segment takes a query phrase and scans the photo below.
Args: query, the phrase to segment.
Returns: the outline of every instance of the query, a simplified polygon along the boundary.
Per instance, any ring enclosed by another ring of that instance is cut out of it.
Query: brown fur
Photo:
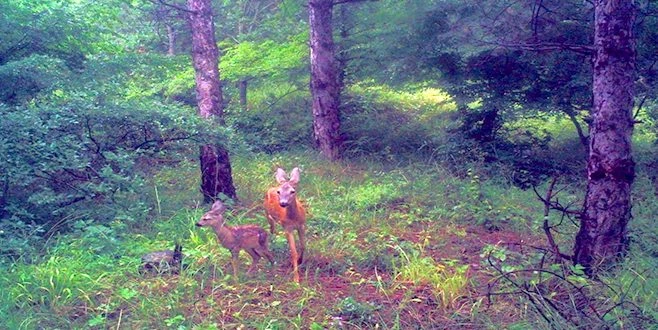
[[[230,251],[232,255],[232,266],[234,275],[237,280],[238,268],[238,259],[240,250],[244,250],[252,257],[252,262],[249,271],[256,267],[261,257],[264,256],[269,260],[270,264],[274,263],[273,256],[268,247],[268,234],[262,227],[255,225],[251,225],[229,226],[225,224],[225,220],[223,214],[226,208],[220,201],[216,201],[209,212],[205,213],[196,225],[200,227],[205,226],[211,227],[215,231],[219,243]]]
[[[295,282],[299,282],[300,280],[298,265],[302,263],[305,250],[305,238],[306,212],[300,201],[296,198],[296,190],[300,175],[298,167],[291,170],[290,179],[286,179],[287,175],[283,169],[279,168],[275,176],[279,186],[268,189],[265,197],[264,206],[267,218],[270,225],[270,232],[274,235],[275,227],[275,223],[279,223],[283,228],[289,244],[293,269],[293,274]],[[298,235],[300,248],[298,253],[293,233],[296,229]]]

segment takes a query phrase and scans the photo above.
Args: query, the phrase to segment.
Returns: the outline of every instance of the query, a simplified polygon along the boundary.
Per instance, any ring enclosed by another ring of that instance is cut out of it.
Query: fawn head
[[[223,214],[226,209],[222,202],[218,200],[213,203],[210,211],[206,212],[196,224],[196,226],[200,227],[207,226],[212,226],[216,224],[224,225],[224,219]]]
[[[296,197],[295,194],[295,190],[299,181],[300,176],[300,172],[299,168],[295,167],[290,173],[290,177],[288,180],[286,172],[282,169],[278,168],[275,176],[276,180],[279,184],[277,189],[277,193],[279,198],[279,203],[281,207],[286,207],[294,201]]]

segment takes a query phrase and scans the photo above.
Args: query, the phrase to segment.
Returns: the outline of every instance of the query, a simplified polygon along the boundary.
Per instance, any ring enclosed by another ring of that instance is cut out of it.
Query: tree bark
[[[200,154],[201,176],[202,180],[201,185],[201,191],[204,197],[204,202],[209,203],[215,201],[222,194],[233,199],[237,199],[236,193],[232,179],[232,171],[228,152],[223,146],[208,144],[200,146]]]
[[[633,89],[635,68],[635,41],[632,31],[636,10],[632,0],[595,0],[595,56],[593,68],[593,106],[590,133],[588,168],[588,184],[586,197],[574,249],[574,261],[584,266],[588,274],[594,275],[600,269],[609,268],[624,255],[628,245],[627,232],[627,225],[631,217],[631,206],[630,193],[635,174],[634,163],[631,152],[631,140],[633,128],[632,110],[634,93]]]
[[[246,79],[242,79],[237,83],[239,92],[239,101],[242,108],[243,109],[247,109],[247,98],[248,80]]]
[[[172,25],[168,23],[166,23],[167,39],[168,43],[167,44],[167,55],[170,56],[174,56],[175,54],[175,31]]]
[[[332,20],[333,0],[309,0],[310,48],[311,77],[310,86],[312,98],[313,123],[315,143],[324,157],[331,160],[339,159],[341,144],[339,110],[339,95],[340,89],[338,71],[335,56],[335,49],[332,31]]]
[[[211,0],[187,0],[188,16],[192,33],[192,59],[195,72],[196,96],[199,114],[204,118],[217,121],[218,125],[224,125],[223,112],[223,103],[220,79],[218,66],[219,52],[214,34],[215,30],[212,15]],[[218,198],[221,193],[235,200],[236,194],[232,178],[230,161],[227,150],[222,146],[209,144],[200,147],[201,189],[205,202],[210,202]]]

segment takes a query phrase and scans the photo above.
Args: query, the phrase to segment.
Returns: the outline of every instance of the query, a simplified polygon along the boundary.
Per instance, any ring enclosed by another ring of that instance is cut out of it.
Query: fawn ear
[[[276,181],[280,184],[288,180],[286,178],[287,176],[287,175],[285,171],[283,169],[279,168],[278,168],[276,173],[275,176]]]
[[[290,180],[289,180],[291,184],[295,185],[299,182],[300,176],[300,171],[298,167],[295,167],[291,172],[290,176]]]
[[[223,203],[219,200],[217,200],[212,204],[211,211],[217,212],[221,212],[220,213],[226,210],[226,208]]]

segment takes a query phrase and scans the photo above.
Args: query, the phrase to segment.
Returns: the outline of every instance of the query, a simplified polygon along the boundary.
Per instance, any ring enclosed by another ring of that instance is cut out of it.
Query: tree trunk
[[[571,108],[565,108],[565,112],[571,121],[575,128],[577,132],[580,141],[583,146],[584,146],[585,150],[588,150],[589,146],[589,138],[584,132],[574,112]]]
[[[242,79],[237,83],[239,92],[239,101],[242,108],[242,109],[246,109],[247,107],[247,96],[248,80],[246,79]]]
[[[167,47],[167,55],[170,56],[174,56],[175,54],[175,31],[172,25],[168,23],[166,23],[167,39],[168,42]]]
[[[200,147],[201,183],[201,191],[204,197],[204,202],[209,203],[215,201],[221,193],[233,199],[237,199],[236,193],[232,179],[232,171],[230,163],[229,155],[224,146],[208,144]]]
[[[340,148],[341,144],[339,110],[339,90],[338,71],[334,51],[334,42],[332,32],[332,18],[333,0],[309,0],[310,48],[311,79],[310,86],[312,97],[313,125],[315,142],[322,155],[331,160],[337,160],[340,156]]]
[[[626,227],[631,217],[631,186],[635,176],[634,163],[631,152],[631,139],[633,128],[632,110],[634,93],[633,89],[635,66],[635,41],[632,32],[636,10],[632,0],[595,0],[595,56],[593,68],[593,93],[594,101],[590,131],[590,143],[588,165],[588,184],[586,198],[574,249],[574,261],[584,266],[588,274],[595,274],[597,270],[610,267],[623,256],[628,244]]]
[[[196,95],[199,113],[203,118],[216,120],[218,124],[223,125],[223,103],[218,64],[219,53],[214,34],[214,24],[212,18],[211,0],[188,0],[189,20],[192,33],[192,58],[195,71]],[[223,146],[217,145],[205,145],[200,147],[201,189],[205,202],[216,200],[220,193],[235,199],[236,195],[232,179],[230,160],[227,152]]]

